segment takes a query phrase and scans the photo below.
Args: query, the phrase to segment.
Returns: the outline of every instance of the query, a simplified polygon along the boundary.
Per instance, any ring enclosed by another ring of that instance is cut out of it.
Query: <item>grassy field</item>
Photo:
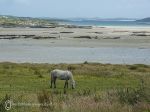
[[[4,105],[5,101],[9,100],[13,101],[14,105],[9,112],[47,112],[51,111],[58,112],[150,112],[150,70],[150,66],[141,64],[137,65],[122,65],[100,64],[93,63],[75,64],[31,64],[27,63],[23,64],[7,63],[0,63],[0,112],[5,112]],[[74,78],[76,82],[76,89],[63,89],[64,81],[57,80],[57,89],[50,89],[50,71],[56,68],[59,69],[64,69],[64,70],[68,69],[72,71]],[[31,105],[19,105],[19,103],[29,104]],[[33,105],[35,104],[41,104],[39,105]]]

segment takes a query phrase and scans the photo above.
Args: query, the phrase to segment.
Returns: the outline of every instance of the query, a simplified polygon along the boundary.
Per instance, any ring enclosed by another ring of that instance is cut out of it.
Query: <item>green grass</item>
[[[150,112],[150,94],[149,96],[150,90],[149,86],[150,84],[150,66],[141,64],[137,65],[122,65],[100,64],[95,63],[79,64],[32,64],[26,63],[22,64],[8,63],[0,63],[0,100],[2,101],[7,94],[14,102],[39,103],[47,102],[51,102],[51,105],[47,108],[48,107],[41,108],[43,107],[15,107],[11,110],[12,112],[31,111],[39,112],[42,111],[47,111],[49,110],[59,112],[59,111],[66,112],[91,112],[91,111],[95,112],[99,112],[99,109],[101,109],[101,112],[128,112],[130,109],[130,112]],[[73,73],[76,84],[76,89],[73,90],[71,89],[64,90],[64,81],[57,80],[57,89],[50,89],[50,71],[56,68],[59,69],[70,69]]]

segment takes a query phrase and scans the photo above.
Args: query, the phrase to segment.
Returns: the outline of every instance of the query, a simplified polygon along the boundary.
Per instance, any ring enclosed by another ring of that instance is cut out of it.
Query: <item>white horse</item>
[[[75,82],[73,76],[71,72],[67,70],[65,71],[56,69],[52,71],[51,70],[50,76],[51,74],[51,89],[54,82],[54,88],[56,88],[56,80],[57,78],[61,80],[65,80],[65,83],[64,88],[66,88],[66,85],[68,89],[68,81],[69,79],[73,90],[75,87]]]

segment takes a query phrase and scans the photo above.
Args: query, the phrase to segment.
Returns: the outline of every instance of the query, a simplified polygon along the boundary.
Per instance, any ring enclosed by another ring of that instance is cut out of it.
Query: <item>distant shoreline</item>
[[[60,22],[60,24],[73,25],[81,26],[85,26],[100,27],[150,27],[150,22],[143,22],[129,21],[69,21],[67,22]]]

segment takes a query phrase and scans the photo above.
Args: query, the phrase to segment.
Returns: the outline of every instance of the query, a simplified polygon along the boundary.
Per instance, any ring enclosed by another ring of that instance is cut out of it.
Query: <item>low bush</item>
[[[5,97],[6,98],[3,98],[0,102],[0,112],[6,112],[7,111],[5,107],[5,102],[9,100],[10,100],[10,96],[6,94]]]
[[[147,95],[145,94],[147,94],[144,87],[143,82],[142,80],[141,84],[138,89],[128,88],[122,89],[117,92],[117,94],[121,103],[125,103],[130,105],[134,105],[137,104],[137,103],[142,101],[146,99]]]
[[[41,92],[37,95],[39,103],[40,103],[40,107],[42,111],[49,111],[47,110],[53,111],[54,109],[54,104],[53,95],[48,92],[48,91],[43,90],[42,92]]]

